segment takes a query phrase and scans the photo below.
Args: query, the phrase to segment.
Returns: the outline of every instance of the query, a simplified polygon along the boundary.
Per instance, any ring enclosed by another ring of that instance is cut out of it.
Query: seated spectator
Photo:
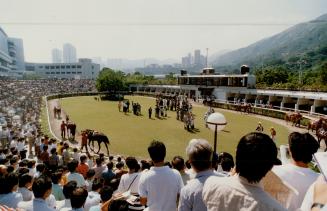
[[[119,193],[123,193],[130,190],[131,194],[137,195],[138,193],[138,187],[139,183],[140,175],[139,171],[140,167],[137,161],[134,157],[127,157],[125,161],[128,168],[128,173],[123,175],[122,175],[117,191]]]
[[[89,169],[89,171],[87,173],[86,183],[86,187],[88,192],[91,191],[94,178],[95,174],[95,173],[94,169]]]
[[[78,187],[72,192],[71,199],[72,210],[81,211],[85,210],[83,208],[83,207],[85,203],[86,199],[88,195],[88,193],[86,189],[84,188]]]
[[[317,151],[319,147],[318,143],[315,139],[311,134],[307,133],[302,134],[297,132],[294,132],[289,135],[289,146],[290,154],[292,159],[290,163],[283,165],[275,166],[272,170],[281,180],[290,186],[295,189],[298,194],[294,194],[290,199],[291,200],[287,209],[291,210],[295,210],[301,207],[302,202],[307,191],[310,186],[318,177],[320,175],[309,168],[309,163],[311,162],[313,154]]]
[[[206,180],[211,176],[216,176],[211,166],[212,162],[211,161],[213,151],[212,148],[206,140],[200,139],[192,139],[189,143],[186,149],[187,156],[190,163],[193,169],[196,173],[194,179],[189,180],[186,186],[181,189],[181,191],[178,209],[180,211],[192,211],[190,210],[199,211],[206,211],[207,209],[203,201],[202,196],[202,192],[203,186]]]
[[[93,182],[92,187],[92,191],[88,193],[88,196],[85,203],[84,208],[85,211],[89,211],[89,209],[93,206],[99,205],[101,201],[101,198],[99,193],[101,189],[103,186],[103,180],[101,179],[95,179]]]
[[[171,164],[172,162],[172,167],[178,171],[180,172],[178,173],[180,173],[183,180],[184,185],[186,185],[187,181],[190,180],[190,176],[189,174],[185,172],[185,164],[184,159],[180,156],[175,156],[172,161]]]
[[[35,198],[31,201],[25,202],[19,202],[18,207],[27,211],[34,211],[38,210],[45,211],[52,211],[56,210],[50,207],[49,207],[46,201],[46,199],[50,196],[52,187],[51,179],[49,177],[45,176],[40,176],[34,180],[32,187],[33,193]]]
[[[105,187],[102,187],[99,193],[100,194],[101,202],[103,202],[99,204],[91,207],[90,210],[91,211],[100,211],[101,209],[102,204],[105,202],[106,202],[111,199],[113,193],[113,189],[112,188],[108,186],[103,186]]]
[[[30,190],[32,186],[32,182],[33,178],[27,173],[25,174],[21,174],[19,177],[19,187],[17,192],[22,194],[23,200],[24,201],[29,201],[33,199],[33,192],[31,191]]]
[[[86,187],[86,184],[84,179],[82,175],[76,172],[77,166],[78,166],[78,162],[77,160],[73,160],[68,163],[68,170],[71,172],[67,175],[67,179],[68,183],[70,181],[76,181],[77,183],[77,187]]]
[[[0,203],[1,205],[5,205],[11,208],[17,208],[18,203],[24,200],[21,193],[17,193],[18,184],[19,180],[18,179],[18,175],[15,173],[10,173],[0,178],[1,182],[0,181],[1,186],[0,191]]]
[[[267,211],[272,210],[285,210],[280,204],[264,191],[260,184],[262,179],[273,166],[277,158],[277,149],[275,144],[268,135],[258,132],[254,132],[246,135],[241,138],[237,146],[236,153],[236,175],[229,177],[211,177],[207,179],[203,188],[203,199],[208,211],[225,210],[263,210]]]
[[[111,180],[116,176],[114,172],[113,171],[113,162],[108,162],[107,165],[107,170],[102,173],[102,177],[104,180],[104,185],[109,185]]]
[[[97,166],[93,167],[94,172],[95,170],[95,176],[93,177],[97,178],[101,178],[102,174],[102,173],[105,169],[106,167],[102,165],[102,160],[100,157],[96,159],[96,165]]]
[[[86,164],[87,159],[86,155],[82,155],[81,157],[80,155],[80,162],[77,168],[77,172],[81,174],[86,180],[88,169],[89,171],[89,167],[87,163]]]
[[[52,193],[56,200],[56,201],[60,201],[65,199],[63,192],[63,188],[59,183],[61,180],[62,176],[62,172],[56,172],[54,173],[53,173],[51,177],[52,183]]]
[[[157,141],[153,141],[148,148],[148,151],[154,165],[151,169],[146,172],[142,173],[140,178],[139,185],[140,203],[143,205],[147,205],[149,210],[172,211],[177,209],[177,205],[176,203],[179,197],[180,190],[183,186],[183,182],[179,172],[164,165],[164,159],[166,155],[166,149],[165,145],[161,142]]]
[[[124,168],[124,163],[122,162],[118,162],[115,167],[116,167],[116,170],[114,172],[117,178],[120,179],[122,175],[127,173],[127,172]]]

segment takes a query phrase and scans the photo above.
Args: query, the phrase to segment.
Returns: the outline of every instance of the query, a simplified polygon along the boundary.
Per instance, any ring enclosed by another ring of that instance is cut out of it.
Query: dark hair
[[[107,168],[111,170],[112,170],[114,165],[112,164],[114,163],[109,161],[107,164]]]
[[[229,172],[234,166],[234,161],[228,158],[224,158],[222,159],[220,164],[223,170],[224,171]]]
[[[140,168],[140,167],[135,157],[127,157],[125,161],[128,168],[131,169],[138,171]]]
[[[307,133],[302,134],[298,132],[294,132],[289,135],[289,141],[288,139],[289,144],[289,148],[291,153],[292,158],[296,161],[299,161],[305,163],[309,163],[312,159],[313,154],[316,153],[319,148],[319,144],[311,134]]]
[[[102,163],[102,161],[100,157],[98,158],[96,158],[96,165],[100,166]]]
[[[75,160],[70,161],[67,166],[68,168],[68,169],[71,173],[75,171],[78,166],[78,161],[74,159]]]
[[[101,201],[104,202],[108,201],[112,196],[113,192],[113,189],[111,187],[107,186],[103,186],[100,191],[99,193],[101,198]]]
[[[47,151],[48,147],[49,146],[45,145],[43,147],[43,151]]]
[[[95,174],[95,170],[93,169],[89,169],[86,175],[87,178],[90,178],[94,176]]]
[[[27,167],[28,162],[29,161],[25,159],[19,162],[19,167]]]
[[[123,168],[124,167],[124,163],[123,162],[119,162],[117,163],[116,164],[116,168]]]
[[[114,159],[114,157],[113,156],[109,156],[109,159],[110,161]]]
[[[28,169],[29,168],[33,168],[34,164],[35,166],[36,161],[34,160],[29,160],[27,164]]]
[[[141,170],[150,169],[151,165],[148,161],[144,160],[141,160]]]
[[[12,165],[17,162],[18,162],[18,158],[15,156],[13,156],[10,160],[10,164]]]
[[[45,169],[46,168],[45,164],[41,163],[37,165],[36,168],[37,171],[42,173]]]
[[[109,182],[108,186],[110,186],[113,190],[117,190],[120,182],[120,180],[116,178],[114,178]]]
[[[81,163],[85,161],[87,159],[86,155],[81,155],[80,160]]]
[[[59,183],[61,178],[62,178],[62,172],[57,172],[59,171],[56,172],[51,175],[51,177],[52,183],[57,184]]]
[[[10,173],[6,175],[5,175],[3,183],[3,187],[0,188],[3,189],[3,193],[6,194],[12,192],[13,188],[17,185],[18,185],[19,181],[18,178],[18,174],[13,172]]]
[[[71,205],[73,209],[80,208],[85,204],[86,199],[88,195],[88,193],[86,189],[81,187],[78,187],[74,189],[71,195],[70,202],[71,200]]]
[[[56,152],[56,148],[52,148],[50,152],[51,154],[55,154]]]
[[[69,181],[68,183],[63,186],[63,193],[65,197],[65,199],[70,199],[71,197],[72,192],[77,188],[77,182],[75,181]]]
[[[119,200],[113,200],[108,206],[108,211],[129,211],[129,205],[127,201],[122,199],[117,199]]]
[[[28,174],[23,174],[19,176],[19,187],[25,187],[26,185],[27,184],[32,182],[32,176],[31,176]]]
[[[180,156],[175,156],[171,162],[173,168],[179,171],[183,170],[185,168],[185,164],[184,159]]]
[[[48,190],[52,188],[52,183],[50,178],[46,176],[41,176],[37,178],[36,178],[33,183],[32,187],[33,193],[36,199],[37,198],[43,198],[45,194]]]
[[[252,132],[242,137],[239,142],[237,146],[236,157],[236,172],[241,176],[247,179],[251,183],[255,183],[260,181],[273,166],[277,158],[277,148],[274,142],[268,135],[261,133],[256,132]]]
[[[148,148],[148,152],[153,162],[157,163],[160,162],[164,161],[164,159],[166,155],[166,149],[165,144],[159,141],[152,141],[149,146]]]
[[[234,160],[232,155],[230,153],[226,152],[221,152],[220,154],[219,152],[218,159],[218,163],[221,164],[222,159],[227,158],[231,160]]]
[[[95,191],[103,187],[103,181],[104,183],[103,179],[102,179],[97,178],[93,180],[92,187],[92,191]]]

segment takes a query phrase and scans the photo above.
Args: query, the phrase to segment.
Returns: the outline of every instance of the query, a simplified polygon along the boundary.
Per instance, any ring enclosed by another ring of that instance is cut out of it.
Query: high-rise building
[[[61,63],[62,61],[62,51],[59,49],[56,48],[52,50],[52,62],[55,63]]]
[[[73,45],[69,43],[65,43],[63,46],[63,59],[64,63],[73,63],[77,62],[76,49]]]
[[[13,38],[8,37],[6,33],[0,28],[0,76],[13,76],[22,75],[22,73],[25,69],[24,60],[24,53],[23,42],[21,39]]]
[[[197,50],[194,51],[194,64],[196,65],[200,65],[201,63],[201,51],[197,49]]]

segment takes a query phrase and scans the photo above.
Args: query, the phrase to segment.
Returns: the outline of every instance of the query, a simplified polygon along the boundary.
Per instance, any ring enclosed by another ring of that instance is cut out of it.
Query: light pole
[[[213,113],[208,116],[206,124],[207,123],[209,128],[213,131],[214,131],[214,153],[216,153],[217,149],[217,132],[223,130],[225,127],[227,123],[224,115],[220,113],[216,112],[217,113]]]

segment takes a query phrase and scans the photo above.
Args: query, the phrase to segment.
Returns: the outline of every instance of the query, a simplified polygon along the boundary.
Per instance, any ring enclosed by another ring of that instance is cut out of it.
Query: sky
[[[179,60],[188,53],[200,48],[203,55],[207,47],[209,50],[209,55],[226,49],[230,50],[244,47],[261,39],[274,35],[298,23],[311,20],[327,12],[327,0],[321,0],[22,0],[0,0],[0,27],[11,37],[22,38],[24,43],[25,60],[32,62],[51,62],[51,49],[56,48],[62,49],[63,43],[71,43],[77,48],[77,57],[82,58],[102,57],[102,59],[111,58],[137,59],[150,58]]]

